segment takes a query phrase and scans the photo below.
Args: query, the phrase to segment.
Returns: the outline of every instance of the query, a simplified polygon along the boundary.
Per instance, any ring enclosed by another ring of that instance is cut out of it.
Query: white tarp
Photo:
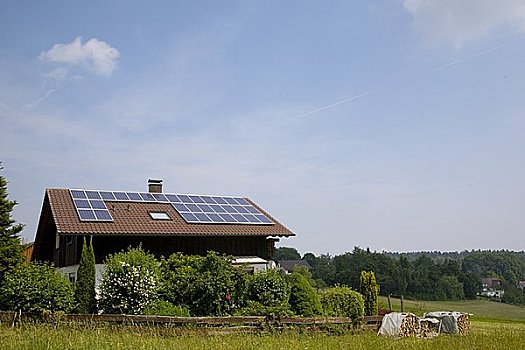
[[[406,313],[396,313],[392,313],[386,314],[383,318],[381,326],[378,332],[378,335],[395,337],[399,337],[402,323],[406,316],[410,314]]]

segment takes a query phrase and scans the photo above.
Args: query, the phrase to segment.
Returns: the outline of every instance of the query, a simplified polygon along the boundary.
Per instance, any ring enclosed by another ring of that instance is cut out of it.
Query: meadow
[[[473,314],[471,319],[475,321],[494,321],[500,323],[517,322],[521,322],[525,323],[525,307],[484,300],[439,301],[424,301],[404,300],[404,311],[414,313],[419,316],[428,311],[459,311]],[[395,311],[401,311],[400,299],[392,299],[392,309]],[[388,302],[386,297],[380,296],[379,299],[380,307],[387,308]]]
[[[525,338],[525,308],[484,301],[440,302],[423,302],[405,301],[406,308],[413,311],[444,310],[448,309],[471,312],[477,311],[479,316],[474,316],[471,334],[467,336],[456,336],[442,335],[433,339],[421,339],[415,338],[393,339],[380,337],[371,331],[364,331],[353,334],[334,334],[307,332],[292,329],[287,331],[261,334],[232,334],[228,335],[212,334],[203,330],[182,330],[178,328],[172,328],[137,326],[112,326],[99,324],[24,324],[12,328],[9,324],[0,324],[0,349],[151,349],[308,349],[343,349],[347,350],[386,349],[521,349]]]

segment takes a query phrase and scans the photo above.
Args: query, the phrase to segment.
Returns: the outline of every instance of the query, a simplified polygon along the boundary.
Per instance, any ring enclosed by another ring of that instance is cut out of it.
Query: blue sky
[[[340,254],[357,246],[393,251],[491,249],[525,250],[525,185],[525,79],[525,2],[521,0],[258,1],[92,1],[81,4],[69,1],[0,1],[0,155],[11,198],[19,202],[13,216],[26,225],[23,236],[32,241],[46,188],[76,188],[121,190],[145,190],[147,178],[162,178],[165,192],[248,196],[298,234],[295,238],[281,240],[281,245],[296,247],[301,252]]]

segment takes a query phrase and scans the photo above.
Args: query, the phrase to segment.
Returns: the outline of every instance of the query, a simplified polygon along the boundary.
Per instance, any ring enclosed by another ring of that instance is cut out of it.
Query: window
[[[150,215],[153,220],[170,220],[170,218],[167,213],[163,212],[149,212]]]
[[[73,243],[73,236],[66,236],[66,244],[69,245]]]

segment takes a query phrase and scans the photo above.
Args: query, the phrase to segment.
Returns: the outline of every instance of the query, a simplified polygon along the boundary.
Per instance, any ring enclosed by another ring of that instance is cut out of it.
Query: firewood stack
[[[414,337],[418,335],[419,331],[419,319],[416,315],[409,313],[404,317],[404,318],[401,324],[400,329],[399,337]]]
[[[467,313],[463,313],[457,318],[457,322],[458,334],[461,335],[468,335],[470,332],[470,315]]]
[[[421,318],[419,319],[420,325],[420,331],[419,336],[425,338],[431,338],[435,337],[439,335],[439,321],[435,319],[431,318]]]

